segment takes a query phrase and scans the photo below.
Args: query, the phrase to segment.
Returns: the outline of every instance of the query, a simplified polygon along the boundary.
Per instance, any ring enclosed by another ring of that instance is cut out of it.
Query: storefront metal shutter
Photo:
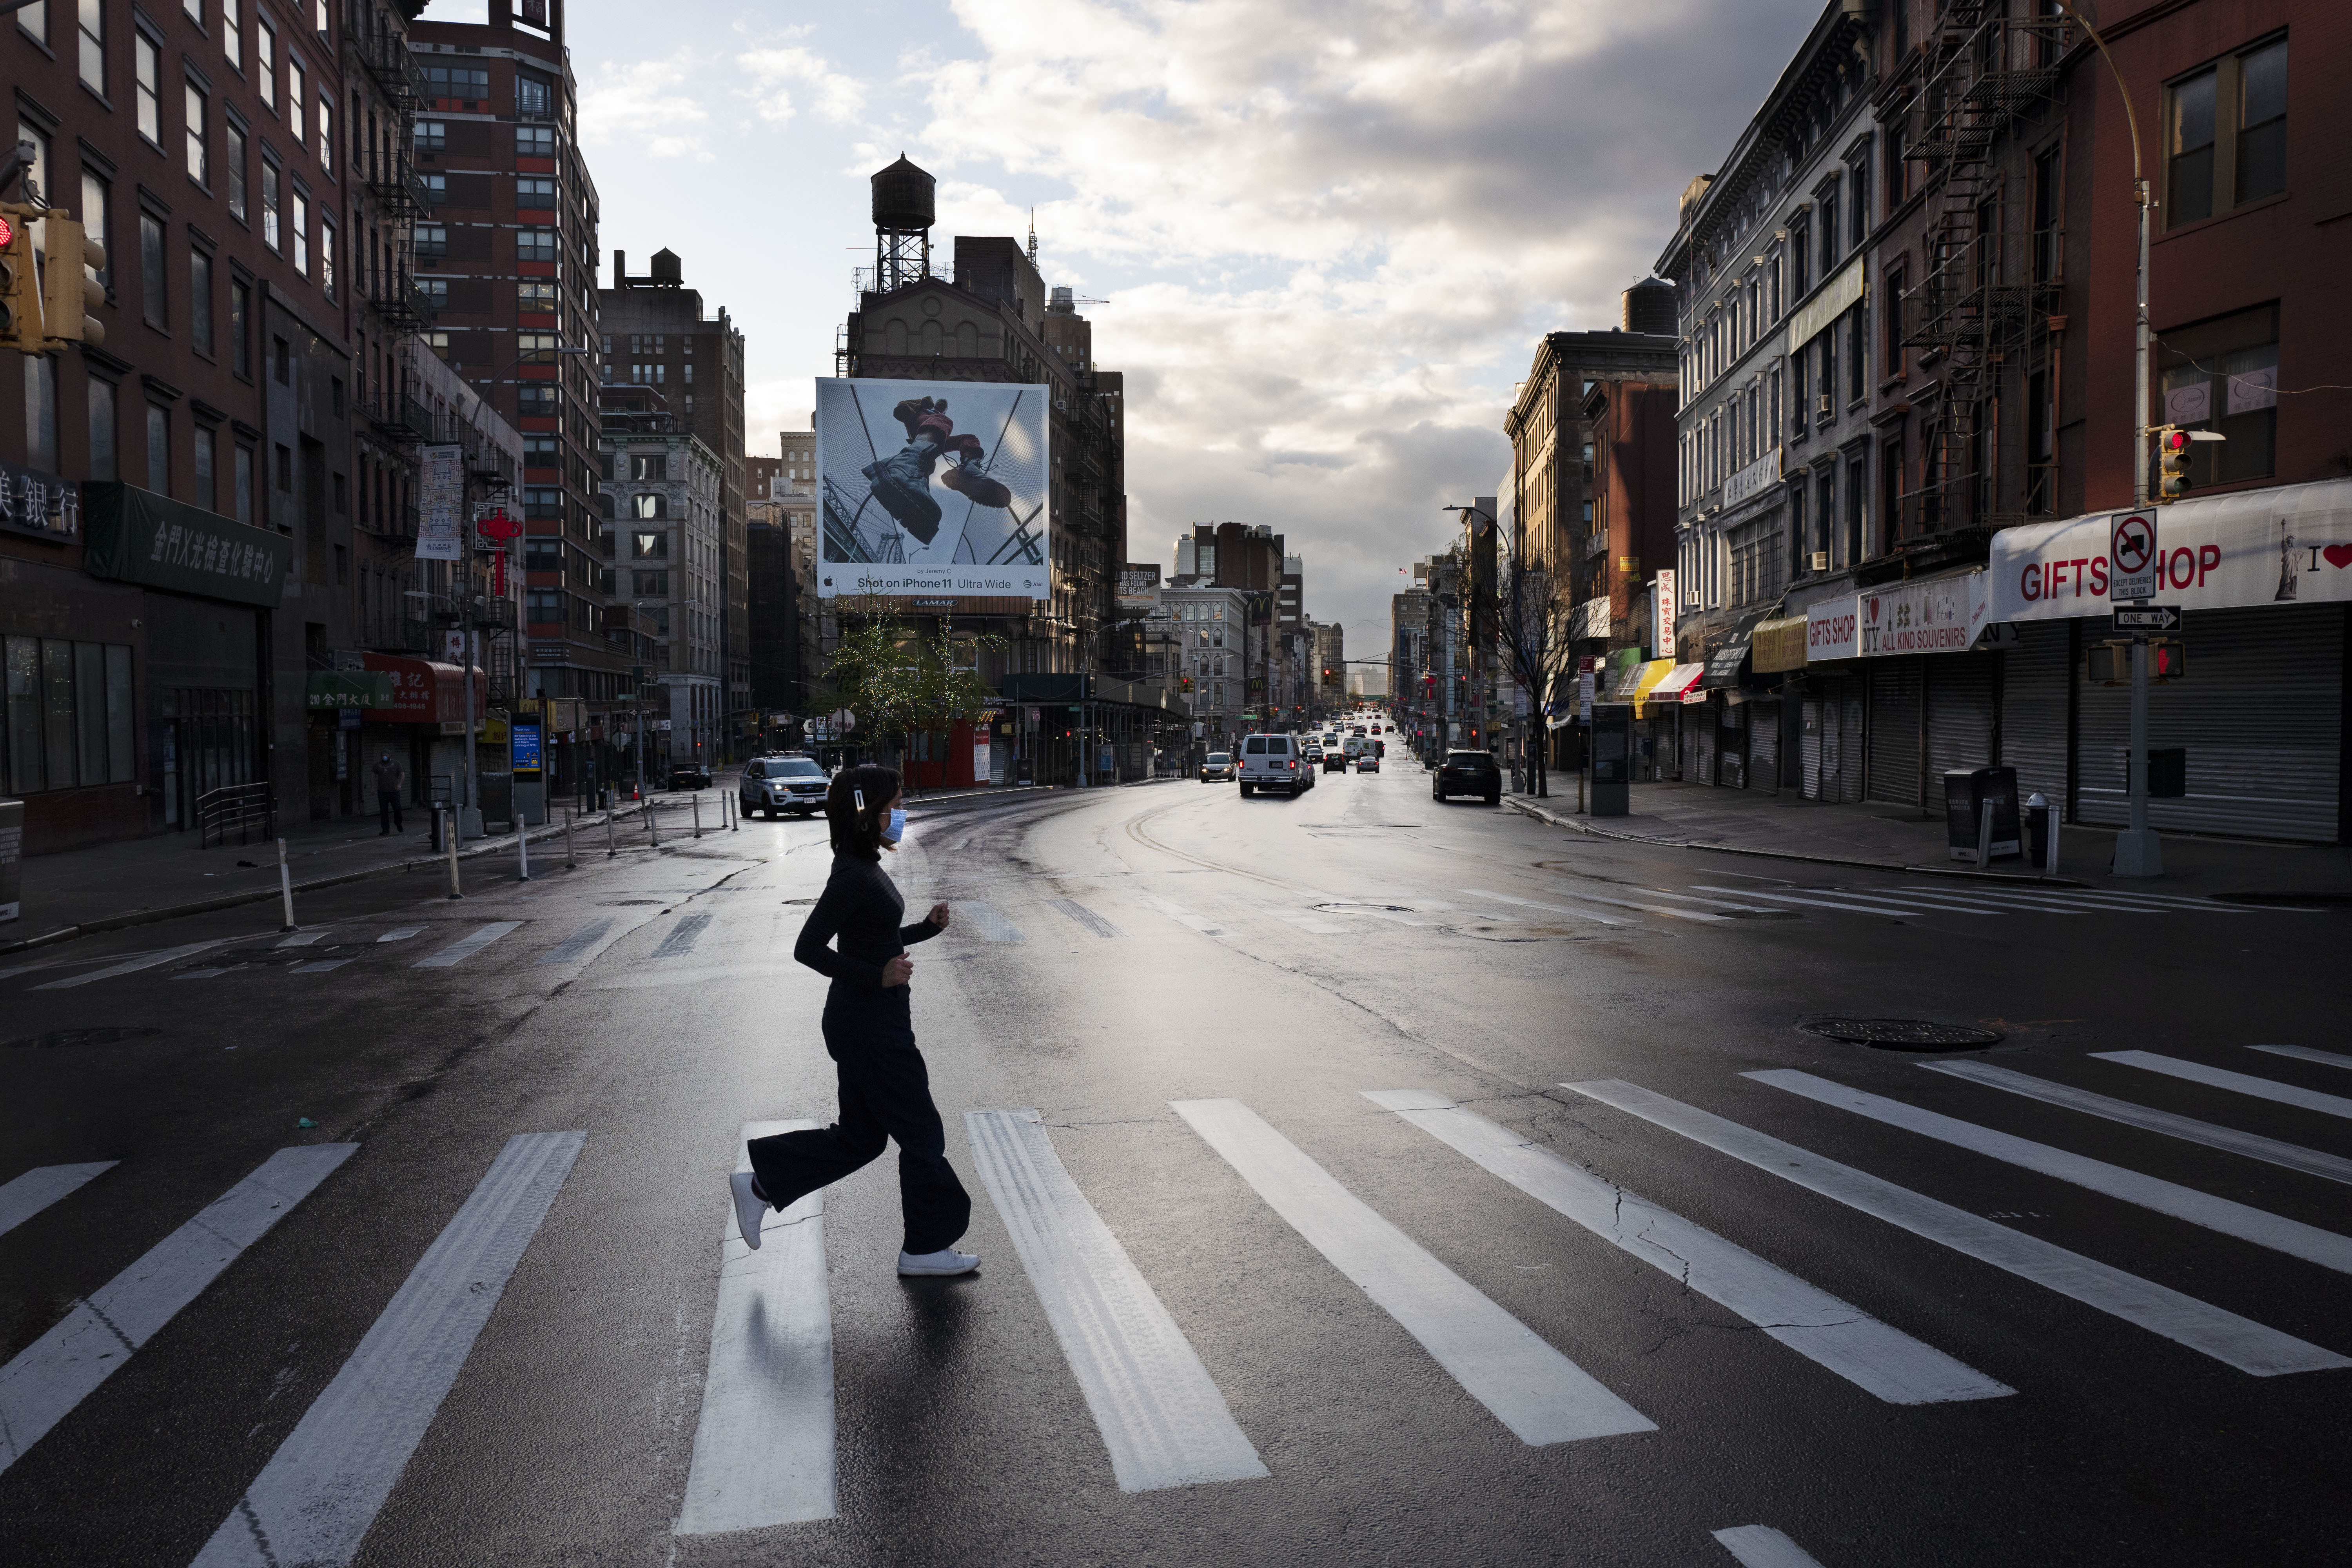
[[[1686,732],[1696,732],[1696,772],[1689,775],[1694,782],[1709,784],[1716,783],[1717,726],[1714,713],[1707,708],[1685,709],[1684,715]]]
[[[1822,764],[1825,739],[1833,750],[1835,737],[1824,735],[1824,727],[1834,702],[1810,697],[1801,703],[1801,795],[1807,799],[1822,799]]]
[[[1927,798],[1930,810],[1941,814],[1946,807],[1942,776],[1948,770],[1979,768],[1993,763],[1994,674],[1996,655],[1980,651],[1962,654],[1925,656],[1921,660],[1926,674],[1928,773]]]
[[[2020,643],[1997,656],[2003,661],[2000,694],[2000,763],[2016,770],[2018,798],[2022,801],[2037,792],[2062,808],[2067,797],[2069,648],[2069,625],[2062,620],[2020,623]]]
[[[1851,682],[1843,704],[1843,714],[1839,733],[1841,762],[1838,799],[1846,804],[1859,804],[1864,798],[1865,727],[1864,722],[1864,700],[1858,682]]]
[[[2179,637],[2187,647],[2188,679],[2150,689],[2150,746],[2187,749],[2187,796],[2150,802],[2150,823],[2158,829],[2323,842],[2338,839],[2344,607],[2331,604],[2189,612]],[[2128,820],[2124,755],[2128,742],[2129,688],[2092,685],[2081,668],[2078,760],[2080,816],[2085,823],[2121,826]],[[2085,647],[2105,637],[2085,626]]]
[[[1782,702],[1777,700],[1752,701],[1748,704],[1748,787],[1777,793],[1780,784],[1779,745]]]
[[[1873,800],[1907,805],[1918,804],[1918,763],[1921,687],[1920,655],[1882,659],[1869,668],[1868,796]]]

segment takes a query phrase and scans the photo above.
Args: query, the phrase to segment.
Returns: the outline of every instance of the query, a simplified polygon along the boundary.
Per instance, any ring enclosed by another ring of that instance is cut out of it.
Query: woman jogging
[[[929,1096],[927,1070],[911,1031],[909,1003],[912,962],[903,949],[947,930],[951,913],[945,902],[934,905],[924,921],[901,927],[905,900],[879,864],[881,848],[896,847],[905,830],[900,776],[895,770],[865,765],[843,770],[833,781],[825,806],[835,856],[828,883],[797,939],[794,958],[832,979],[821,1024],[826,1049],[837,1065],[839,1112],[833,1126],[754,1140],[748,1144],[752,1171],[730,1177],[740,1232],[749,1247],[759,1248],[763,1215],[846,1176],[881,1154],[887,1139],[898,1142],[905,1237],[897,1269],[904,1276],[961,1275],[975,1269],[980,1258],[951,1247],[970,1223],[971,1200],[945,1156],[942,1121]]]

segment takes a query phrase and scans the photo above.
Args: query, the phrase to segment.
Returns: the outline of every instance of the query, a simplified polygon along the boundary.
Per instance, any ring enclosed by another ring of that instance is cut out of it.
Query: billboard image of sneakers
[[[1049,388],[1039,384],[822,377],[816,381],[816,440],[823,515],[818,577],[820,597],[922,595],[1048,598],[1051,593],[1048,435]]]

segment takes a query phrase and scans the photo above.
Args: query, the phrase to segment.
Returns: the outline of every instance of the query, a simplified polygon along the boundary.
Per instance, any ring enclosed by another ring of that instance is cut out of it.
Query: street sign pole
[[[2112,520],[2109,572],[2111,603],[2128,598],[2135,610],[2115,612],[2132,625],[2127,778],[2128,826],[2117,837],[2113,870],[2116,876],[2154,877],[2162,875],[2161,843],[2148,824],[2147,769],[2149,647],[2147,626],[2161,560],[2155,512],[2144,507]]]

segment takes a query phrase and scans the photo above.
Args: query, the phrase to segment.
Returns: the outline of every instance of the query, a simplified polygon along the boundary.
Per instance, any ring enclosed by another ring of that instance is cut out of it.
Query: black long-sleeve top
[[[798,936],[794,951],[795,960],[835,980],[866,990],[882,990],[883,966],[910,945],[939,934],[939,929],[928,920],[901,926],[906,903],[898,888],[877,863],[845,855],[835,855],[827,885]],[[838,936],[838,949],[827,945]]]

